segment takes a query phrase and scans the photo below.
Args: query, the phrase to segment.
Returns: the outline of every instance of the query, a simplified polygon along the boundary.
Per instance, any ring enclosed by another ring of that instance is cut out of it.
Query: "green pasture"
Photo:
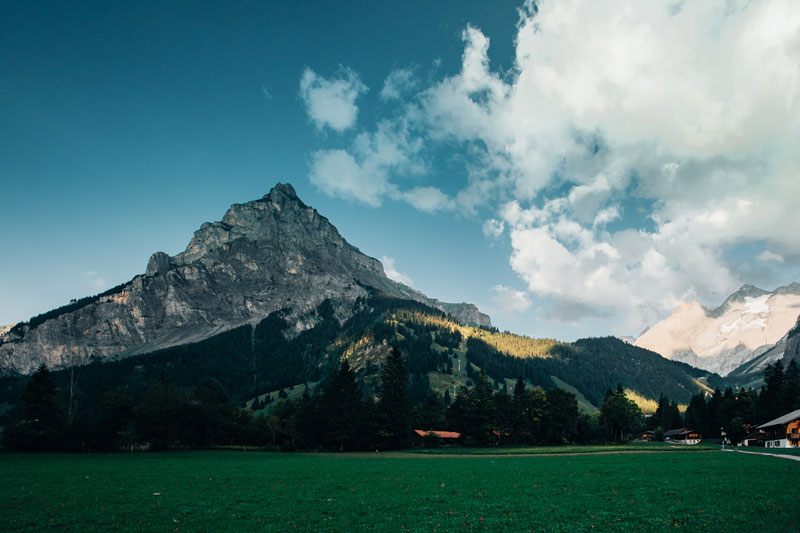
[[[26,455],[0,454],[0,531],[363,531],[588,531],[592,530],[783,531],[800,528],[800,462],[712,450],[661,452],[659,447],[626,447],[640,453],[622,453],[612,448],[571,455],[451,455],[395,453],[332,454],[291,454],[219,451],[90,455]]]

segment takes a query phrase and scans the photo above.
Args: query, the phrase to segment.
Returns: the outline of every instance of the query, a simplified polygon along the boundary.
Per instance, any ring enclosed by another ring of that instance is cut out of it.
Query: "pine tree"
[[[641,424],[642,414],[640,409],[634,402],[627,398],[620,384],[616,392],[608,391],[602,405],[600,417],[602,422],[608,430],[612,440],[616,442],[623,442],[633,433],[639,430]]]
[[[18,451],[55,451],[61,449],[67,438],[67,417],[66,410],[55,383],[47,367],[43,364],[33,373],[22,394],[18,404],[19,416],[17,421],[2,432],[4,445],[10,449]]]
[[[324,444],[335,450],[352,450],[357,448],[362,440],[361,430],[363,425],[361,394],[358,388],[355,375],[346,359],[333,374],[330,381],[326,384],[320,406],[321,422],[324,430],[321,439]]]
[[[381,374],[381,382],[380,401],[378,406],[381,425],[387,445],[391,448],[404,448],[409,444],[411,435],[410,414],[408,395],[409,382],[402,355],[396,347],[391,350]]]
[[[795,360],[791,360],[785,369],[784,376],[783,403],[785,412],[789,412],[800,408],[800,370]]]
[[[543,421],[547,440],[553,443],[560,444],[573,441],[576,435],[579,414],[577,400],[574,394],[557,388],[546,392],[547,408]]]

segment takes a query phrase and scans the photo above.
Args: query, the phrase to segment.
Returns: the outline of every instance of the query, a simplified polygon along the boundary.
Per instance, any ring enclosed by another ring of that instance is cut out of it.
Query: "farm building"
[[[740,446],[752,446],[763,447],[765,444],[765,431],[755,428],[754,428],[741,440]]]
[[[701,435],[699,432],[686,428],[680,428],[667,431],[664,434],[665,443],[666,442],[674,444],[693,445],[700,443],[702,439]]]
[[[785,448],[790,447],[795,448],[800,445],[800,409],[798,409],[762,425],[757,428],[764,431],[764,437],[765,447],[770,448],[776,447]]]
[[[636,442],[652,442],[656,440],[654,431],[645,431],[634,436],[633,441]]]

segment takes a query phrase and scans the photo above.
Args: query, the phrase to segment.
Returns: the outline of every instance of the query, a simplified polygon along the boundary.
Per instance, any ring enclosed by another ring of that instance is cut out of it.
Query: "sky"
[[[230,205],[260,198],[279,182],[291,182],[303,201],[331,220],[349,242],[383,262],[388,275],[440,300],[475,302],[502,331],[566,340],[601,335],[633,335],[667,316],[683,300],[715,307],[745,282],[770,290],[800,279],[800,15],[796,0],[596,1],[588,0],[405,2],[343,1],[324,3],[278,0],[269,2],[0,2],[0,324],[10,324],[127,281],[143,271],[152,252],[180,253],[202,222],[220,220]]]

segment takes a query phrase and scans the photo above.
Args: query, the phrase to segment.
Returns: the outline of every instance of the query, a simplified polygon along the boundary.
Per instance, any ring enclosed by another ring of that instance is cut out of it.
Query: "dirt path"
[[[739,450],[722,450],[726,452],[749,454],[756,455],[769,456],[796,461],[800,461],[800,456],[786,455],[770,453],[758,452],[747,451]]]

